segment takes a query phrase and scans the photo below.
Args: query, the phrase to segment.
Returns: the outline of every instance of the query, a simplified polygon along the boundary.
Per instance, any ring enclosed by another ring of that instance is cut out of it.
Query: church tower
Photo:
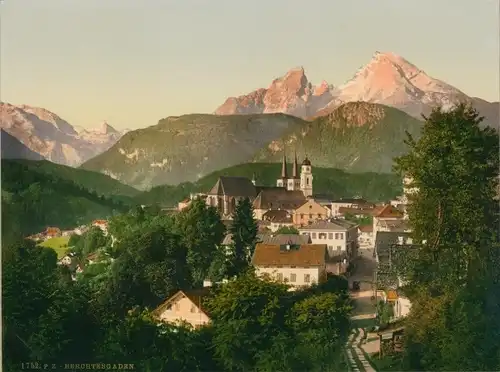
[[[302,192],[303,192],[305,197],[311,197],[313,194],[313,181],[312,168],[310,160],[306,157],[302,163],[301,167],[300,182],[300,188]]]
[[[284,151],[283,156],[282,165],[281,176],[281,177],[277,179],[277,184],[276,182],[277,187],[282,187],[287,188],[288,182],[287,166],[286,161],[286,155]]]
[[[287,190],[293,191],[294,190],[300,190],[300,182],[301,184],[298,167],[298,162],[296,152],[295,153],[295,154],[292,171],[292,178],[288,178],[288,183]]]

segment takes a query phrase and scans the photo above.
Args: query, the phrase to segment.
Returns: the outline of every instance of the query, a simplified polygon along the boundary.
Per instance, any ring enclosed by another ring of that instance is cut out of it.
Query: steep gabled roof
[[[209,317],[205,307],[203,305],[203,301],[210,293],[210,288],[206,288],[186,290],[180,290],[173,295],[167,299],[155,309],[152,313],[153,316],[158,316],[166,309],[168,305],[175,303],[178,300],[185,297],[187,298],[206,315]]]
[[[249,179],[244,177],[240,177],[220,176],[217,182],[208,193],[208,195],[217,195],[222,196],[222,195],[238,197],[245,197],[254,198],[256,195],[256,188]]]
[[[327,248],[326,244],[311,244],[296,246],[292,245],[288,251],[286,245],[272,244],[266,244],[260,243],[256,245],[252,260],[252,264],[255,266],[275,266],[280,265],[306,267],[325,265],[327,253]]]

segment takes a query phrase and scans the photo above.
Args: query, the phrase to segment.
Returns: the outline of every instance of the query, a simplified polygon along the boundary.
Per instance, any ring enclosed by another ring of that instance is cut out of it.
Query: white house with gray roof
[[[328,221],[320,221],[300,228],[299,231],[301,235],[309,235],[312,244],[327,244],[328,253],[330,257],[337,256],[344,254],[350,259],[351,259],[357,255],[358,237],[358,233],[357,224],[349,221],[333,219]]]

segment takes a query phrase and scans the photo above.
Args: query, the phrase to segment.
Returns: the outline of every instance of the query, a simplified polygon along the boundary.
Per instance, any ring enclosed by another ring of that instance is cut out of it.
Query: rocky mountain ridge
[[[326,116],[310,121],[284,114],[218,115],[195,114],[161,119],[158,125],[130,132],[108,151],[84,163],[82,168],[103,173],[138,189],[147,189],[153,186],[194,181],[216,170],[247,162],[279,162],[284,151],[296,151],[300,157],[308,156],[316,166],[329,167],[358,172],[375,171],[383,173],[391,172],[392,158],[405,152],[406,129],[417,138],[423,123],[396,108],[363,102],[355,102],[342,105]]]
[[[280,112],[308,119],[325,115],[344,103],[361,101],[381,104],[397,108],[420,120],[422,114],[428,114],[432,108],[439,105],[447,108],[460,101],[468,101],[486,117],[485,124],[499,128],[499,103],[468,96],[463,92],[449,84],[430,76],[410,62],[397,54],[376,52],[368,63],[360,68],[350,80],[336,88],[324,81],[318,86],[313,86],[306,76],[303,68],[293,69],[280,78],[274,80],[266,90],[262,88],[245,95],[229,98],[215,110],[215,114],[222,115]]]
[[[52,112],[45,109],[26,105],[14,105],[0,101],[0,126],[2,130],[14,137],[23,145],[43,158],[64,165],[77,166],[100,153],[104,152],[120,139],[124,132],[118,131],[105,122],[96,130],[89,130],[81,128],[76,128]]]

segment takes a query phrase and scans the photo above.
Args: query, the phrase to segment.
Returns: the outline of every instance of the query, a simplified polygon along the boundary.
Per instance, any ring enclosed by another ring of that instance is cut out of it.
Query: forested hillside
[[[90,191],[84,187],[59,175],[32,170],[32,162],[16,161],[2,161],[2,237],[4,241],[10,239],[31,234],[43,230],[48,226],[57,226],[61,228],[71,228],[83,223],[87,223],[96,218],[105,218],[112,215],[118,211],[125,211],[128,207],[125,203],[112,199],[108,196],[99,195],[96,191]]]

